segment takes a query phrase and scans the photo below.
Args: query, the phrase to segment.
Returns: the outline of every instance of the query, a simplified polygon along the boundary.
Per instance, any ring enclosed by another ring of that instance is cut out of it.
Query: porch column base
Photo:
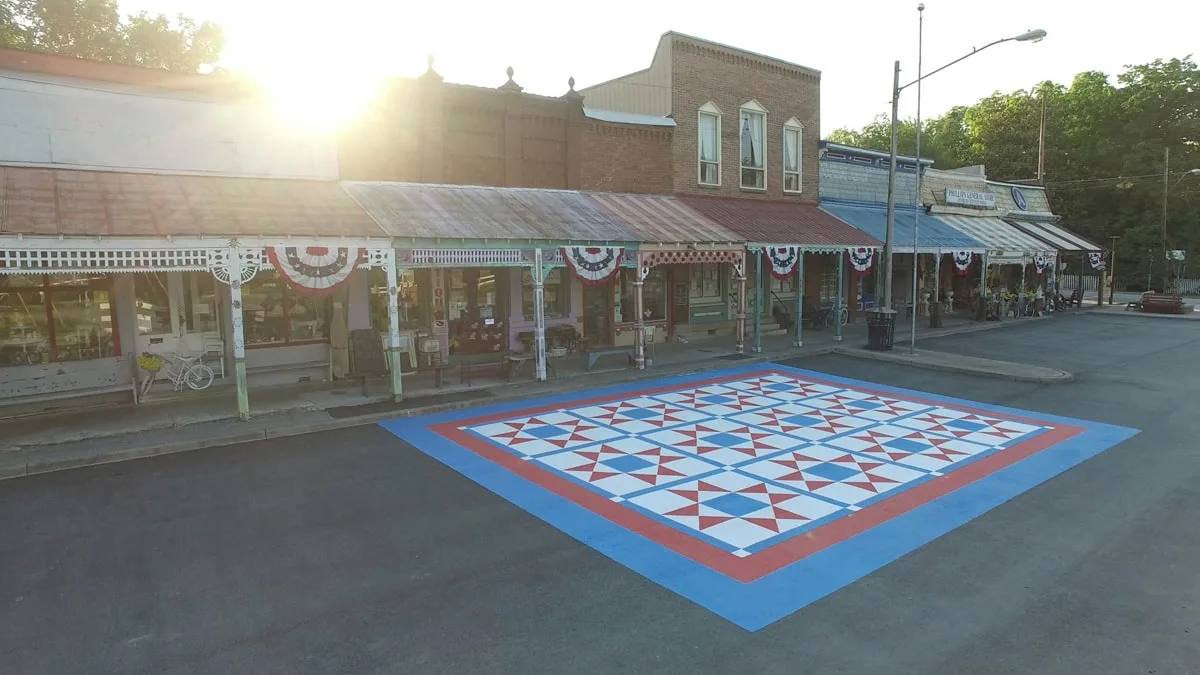
[[[389,365],[391,380],[391,392],[393,402],[400,403],[403,399],[402,370],[402,359],[405,355],[404,351],[398,346],[392,345],[388,350]]]
[[[798,348],[803,346],[803,342],[800,340],[796,340],[793,342],[793,346]]]
[[[245,357],[235,357],[234,367],[236,380],[237,398],[239,415],[239,419],[243,421],[249,421],[250,415]]]

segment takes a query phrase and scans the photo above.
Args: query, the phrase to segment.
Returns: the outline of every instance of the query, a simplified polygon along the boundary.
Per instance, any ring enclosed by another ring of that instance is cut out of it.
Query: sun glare
[[[312,65],[289,64],[288,68],[277,68],[258,73],[256,77],[262,84],[271,103],[282,122],[318,132],[335,132],[367,108],[378,92],[384,80],[384,74],[357,71],[351,66],[340,69],[327,65],[316,66]]]

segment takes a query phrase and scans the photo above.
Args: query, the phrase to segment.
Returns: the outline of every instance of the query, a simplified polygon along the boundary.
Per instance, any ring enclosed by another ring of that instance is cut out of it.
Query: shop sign
[[[985,208],[995,208],[995,196],[989,192],[981,192],[965,190],[953,188],[945,188],[945,203],[952,205],[956,205]]]

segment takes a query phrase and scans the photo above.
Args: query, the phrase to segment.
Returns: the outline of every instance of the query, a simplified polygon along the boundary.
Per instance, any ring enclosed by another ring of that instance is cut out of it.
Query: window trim
[[[330,327],[333,315],[332,296],[318,297],[318,301],[324,304],[326,324],[326,337],[321,339],[301,340],[292,340],[291,335],[291,317],[288,316],[287,333],[284,342],[267,342],[253,343],[245,342],[244,349],[249,350],[306,346],[332,343]],[[281,284],[281,304],[288,295],[300,295],[283,278],[282,274],[273,270],[264,270],[260,272],[275,272]],[[240,309],[243,313],[243,322],[245,312],[258,310],[246,310],[244,304]],[[249,283],[259,279],[257,274]]]
[[[739,167],[739,186],[741,190],[759,193],[767,192],[769,185],[768,144],[768,127],[767,122],[768,110],[756,100],[752,99],[739,107],[738,137],[739,143],[738,163]],[[743,167],[740,160],[743,155],[742,113],[749,113],[761,116],[762,124],[762,167]],[[762,172],[763,180],[763,187],[747,186],[742,179],[742,171],[746,169]]]
[[[54,288],[50,283],[52,276],[81,276],[88,271],[73,272],[65,269],[61,274],[49,274],[37,275],[41,284],[21,288],[14,291],[30,291],[43,293],[44,303],[44,313],[48,322],[47,329],[49,363],[36,365],[48,365],[96,360],[107,358],[117,358],[123,356],[118,320],[117,304],[113,286],[113,277],[107,273],[63,288]],[[109,306],[108,311],[113,349],[113,356],[77,361],[62,361],[57,358],[59,353],[53,298],[54,294],[64,294],[78,288],[85,288],[91,291],[99,289],[107,293]]]
[[[796,171],[788,171],[785,162],[781,161],[783,181],[782,185],[784,194],[803,194],[803,151],[804,129],[803,124],[796,118],[792,116],[783,126],[782,142],[785,149],[789,132],[795,132],[798,138],[797,146]],[[798,189],[794,190],[787,189],[787,177],[792,174],[796,174]]]
[[[706,187],[720,187],[722,183],[722,127],[723,113],[714,102],[710,101],[699,107],[697,114],[697,184]],[[708,183],[703,180],[703,166],[704,162],[701,152],[701,135],[703,127],[701,122],[706,115],[714,117],[716,122],[716,153],[717,179],[715,183]]]

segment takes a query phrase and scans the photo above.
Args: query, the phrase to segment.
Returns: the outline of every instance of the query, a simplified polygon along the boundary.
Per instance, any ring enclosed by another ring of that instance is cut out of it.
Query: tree
[[[202,64],[214,64],[225,45],[224,31],[217,25],[207,21],[199,24],[180,14],[173,22],[164,15],[153,15],[143,12],[121,19],[117,0],[0,0],[0,46],[40,50],[83,58],[182,72],[195,73]]]

